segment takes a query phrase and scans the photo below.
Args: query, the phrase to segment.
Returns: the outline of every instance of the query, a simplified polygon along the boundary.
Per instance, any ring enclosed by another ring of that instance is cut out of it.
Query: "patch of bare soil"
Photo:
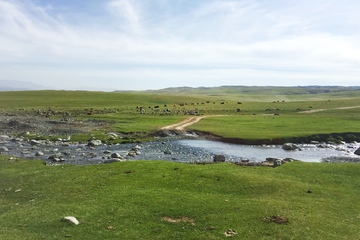
[[[313,113],[320,112],[328,110],[333,110],[331,109],[311,109],[313,110],[309,110],[298,112],[301,113]],[[352,109],[356,108],[360,108],[360,106],[351,106],[349,107],[344,107],[332,108],[334,109],[341,110]]]
[[[163,216],[162,221],[164,221],[172,223],[182,223],[180,222],[188,223],[192,223],[190,224],[194,225],[196,224],[194,219],[188,218],[189,217],[175,218],[168,217],[164,217]]]
[[[273,222],[279,224],[281,224],[288,223],[289,219],[286,217],[285,216],[273,215],[274,216],[267,217],[263,219],[263,221],[268,222]]]
[[[228,230],[224,233],[226,237],[231,237],[238,234],[237,232],[231,229]]]

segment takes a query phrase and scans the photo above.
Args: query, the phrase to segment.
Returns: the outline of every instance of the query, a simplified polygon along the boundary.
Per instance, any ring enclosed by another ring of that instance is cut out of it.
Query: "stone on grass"
[[[283,161],[281,160],[275,160],[273,163],[273,167],[278,167],[282,165]]]
[[[64,220],[71,222],[76,225],[80,224],[79,223],[79,222],[75,217],[71,216],[68,216],[64,217]]]
[[[117,158],[112,158],[114,159],[109,159],[104,161],[103,163],[107,164],[116,162],[120,162],[123,161]]]

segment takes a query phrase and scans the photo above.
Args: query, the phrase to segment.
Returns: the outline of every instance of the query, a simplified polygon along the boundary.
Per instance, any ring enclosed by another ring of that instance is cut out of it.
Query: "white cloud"
[[[120,28],[124,26],[125,24],[125,29],[130,33],[139,34],[143,31],[141,23],[141,19],[138,7],[136,5],[136,0],[113,0],[108,3],[107,4],[107,9],[116,16],[115,21],[119,21],[118,24]],[[123,24],[120,19],[124,19],[125,21]]]
[[[157,7],[155,13],[148,2],[139,0],[119,0],[105,1],[104,8],[112,14],[104,11],[100,22],[91,15],[82,15],[82,24],[73,24],[65,17],[77,13],[68,12],[64,14],[50,5],[38,6],[30,1],[14,1],[0,0],[0,54],[5,57],[0,59],[1,79],[33,80],[70,79],[67,86],[75,86],[76,81],[90,81],[95,86],[98,80],[102,86],[105,78],[114,81],[140,81],[146,86],[218,85],[234,83],[246,84],[248,80],[260,85],[269,83],[266,79],[271,79],[277,85],[289,82],[299,85],[317,80],[322,83],[335,81],[334,77],[344,84],[355,83],[359,76],[360,54],[360,35],[359,28],[349,29],[355,26],[359,27],[360,16],[347,5],[329,1],[318,0],[309,5],[311,1],[280,1],[274,6],[267,2],[253,0],[243,1],[206,1],[192,2],[193,6],[178,10],[179,5],[175,6],[173,2],[191,4],[186,1],[176,1],[156,0],[153,4],[167,3],[162,7]],[[356,6],[360,7],[360,3],[352,2]],[[84,85],[80,82],[77,86]]]

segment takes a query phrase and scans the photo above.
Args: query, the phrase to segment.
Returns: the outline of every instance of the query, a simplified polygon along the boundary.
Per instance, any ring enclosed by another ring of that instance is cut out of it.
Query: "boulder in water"
[[[226,160],[224,155],[218,154],[214,156],[213,161],[216,162],[225,162],[225,160]]]
[[[282,149],[290,151],[293,150],[300,150],[300,149],[296,144],[292,143],[285,143],[284,145],[283,143]]]
[[[353,153],[360,156],[360,147]]]
[[[88,146],[90,147],[94,147],[102,145],[102,141],[100,140],[92,140],[88,142]]]

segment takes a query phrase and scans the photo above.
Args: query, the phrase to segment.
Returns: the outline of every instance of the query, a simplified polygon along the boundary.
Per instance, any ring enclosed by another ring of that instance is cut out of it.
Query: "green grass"
[[[348,132],[360,132],[360,124],[359,126],[360,113],[359,109],[346,109],[342,110],[338,110],[326,111],[309,114],[294,113],[290,114],[285,114],[277,116],[273,115],[246,115],[232,116],[214,117],[206,118],[191,127],[191,129],[214,133],[214,134],[225,137],[249,139],[273,139],[280,138],[303,137],[318,134],[326,134]]]
[[[108,165],[78,166],[67,165],[61,166],[48,166],[39,161],[19,160],[8,160],[7,156],[0,157],[0,239],[63,239],[70,235],[72,239],[223,239],[226,229],[233,229],[239,233],[232,239],[358,239],[360,232],[359,228],[360,206],[357,202],[360,195],[360,164],[322,164],[293,162],[278,168],[254,167],[241,167],[230,163],[207,165],[196,165],[159,161],[139,161],[125,162]],[[286,216],[290,221],[285,224],[270,223],[262,220],[273,215]],[[178,219],[185,217],[194,220],[195,224],[187,222],[171,223],[162,220],[163,216]],[[81,223],[77,227],[60,219],[69,215],[77,217]],[[311,188],[312,194],[306,193]]]

